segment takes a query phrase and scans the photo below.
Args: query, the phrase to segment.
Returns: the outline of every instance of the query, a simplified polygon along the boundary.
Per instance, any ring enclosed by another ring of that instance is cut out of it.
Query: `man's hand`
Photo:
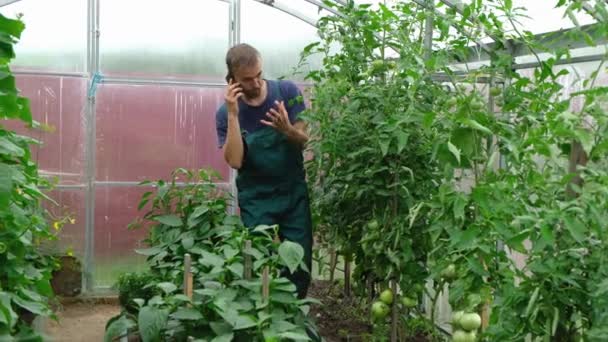
[[[239,83],[235,82],[230,78],[229,85],[226,91],[225,98],[227,109],[228,114],[231,115],[238,116],[239,109],[238,108],[238,100],[243,94],[242,89]]]
[[[282,101],[280,102],[276,101],[277,110],[273,108],[266,114],[270,121],[265,120],[261,120],[262,124],[272,127],[287,136],[288,140],[298,145],[303,148],[305,144],[308,140],[308,136],[305,131],[307,126],[301,121],[295,123],[297,124],[292,125],[289,119],[288,113]]]
[[[289,120],[288,113],[284,105],[283,101],[280,102],[276,101],[275,102],[277,108],[271,108],[269,112],[266,113],[266,115],[271,121],[264,120],[260,120],[262,124],[272,127],[282,133],[287,135],[293,130],[293,126]]]
[[[239,111],[238,106],[238,100],[243,94],[239,83],[235,83],[231,78],[225,94],[225,98],[228,115],[227,122],[227,131],[226,142],[223,147],[224,157],[226,161],[232,168],[237,169],[241,168],[244,156],[244,147],[242,139],[238,115]]]

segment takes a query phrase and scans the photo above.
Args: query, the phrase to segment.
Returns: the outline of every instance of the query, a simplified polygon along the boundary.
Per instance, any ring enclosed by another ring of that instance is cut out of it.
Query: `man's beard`
[[[255,99],[260,96],[261,92],[261,89],[253,89],[255,90],[251,90],[247,91],[243,90],[243,94],[244,94],[246,98],[251,99]]]

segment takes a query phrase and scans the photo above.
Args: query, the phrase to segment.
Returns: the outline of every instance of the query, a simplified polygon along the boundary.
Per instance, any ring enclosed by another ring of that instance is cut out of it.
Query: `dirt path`
[[[89,303],[85,302],[77,302],[63,305],[57,312],[59,321],[47,320],[45,329],[47,336],[44,341],[63,342],[94,342],[103,341],[105,326],[106,322],[112,317],[120,313],[120,308],[118,304]]]

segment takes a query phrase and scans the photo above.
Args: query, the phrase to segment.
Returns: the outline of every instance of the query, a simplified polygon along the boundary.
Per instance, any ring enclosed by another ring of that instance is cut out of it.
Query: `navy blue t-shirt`
[[[266,80],[268,93],[265,101],[259,106],[250,106],[239,98],[239,120],[241,131],[245,131],[245,134],[252,133],[261,128],[267,127],[259,121],[262,120],[270,121],[266,114],[271,108],[276,108],[275,101],[279,101],[282,98],[289,115],[290,123],[295,124],[298,114],[305,109],[305,105],[301,96],[301,92],[293,82],[285,80],[278,81],[274,80]],[[218,144],[220,148],[224,145],[227,133],[227,111],[225,103],[216,111],[216,125]],[[278,88],[280,88],[280,94],[276,93]],[[275,86],[278,82],[279,87]]]

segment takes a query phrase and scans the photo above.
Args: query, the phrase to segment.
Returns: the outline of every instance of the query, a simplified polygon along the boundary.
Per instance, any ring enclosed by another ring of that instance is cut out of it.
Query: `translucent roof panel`
[[[324,8],[325,6],[321,0],[274,0],[270,1],[266,0],[249,0],[272,7],[287,14],[291,15],[294,19],[298,19],[307,23],[310,25],[315,25],[320,18],[333,14],[330,10]],[[246,12],[242,9],[242,15]]]
[[[550,32],[575,27],[576,25],[569,16],[565,16],[566,6],[556,8],[558,0],[541,0],[537,1],[525,0],[512,0],[512,7],[516,13],[524,15],[519,17],[516,24],[518,28],[537,34]],[[584,11],[571,13],[573,17],[577,21],[580,26],[597,22],[593,17]],[[474,0],[445,0],[445,2],[470,4]],[[506,28],[513,30],[512,26],[506,18],[501,18]]]
[[[241,0],[241,42],[250,44],[256,47],[262,55],[264,63],[264,72],[266,77],[271,78],[285,77],[297,80],[302,80],[312,64],[316,69],[320,64],[320,57],[309,61],[309,65],[301,69],[302,73],[294,77],[293,72],[298,63],[303,48],[309,44],[319,40],[316,27],[303,20],[299,20],[292,15],[263,4],[256,0]],[[292,0],[294,4],[303,2]],[[273,18],[266,21],[262,18]],[[306,9],[302,5],[301,9]],[[274,4],[279,6],[278,2]]]
[[[10,18],[15,18],[19,14],[23,14],[22,19],[26,26],[19,43],[14,46],[17,57],[12,64],[16,70],[32,70],[50,72],[84,72],[86,67],[87,26],[87,2],[80,0],[62,0],[44,1],[22,0],[0,7],[0,14]],[[63,20],[59,18],[69,18],[69,20]]]

